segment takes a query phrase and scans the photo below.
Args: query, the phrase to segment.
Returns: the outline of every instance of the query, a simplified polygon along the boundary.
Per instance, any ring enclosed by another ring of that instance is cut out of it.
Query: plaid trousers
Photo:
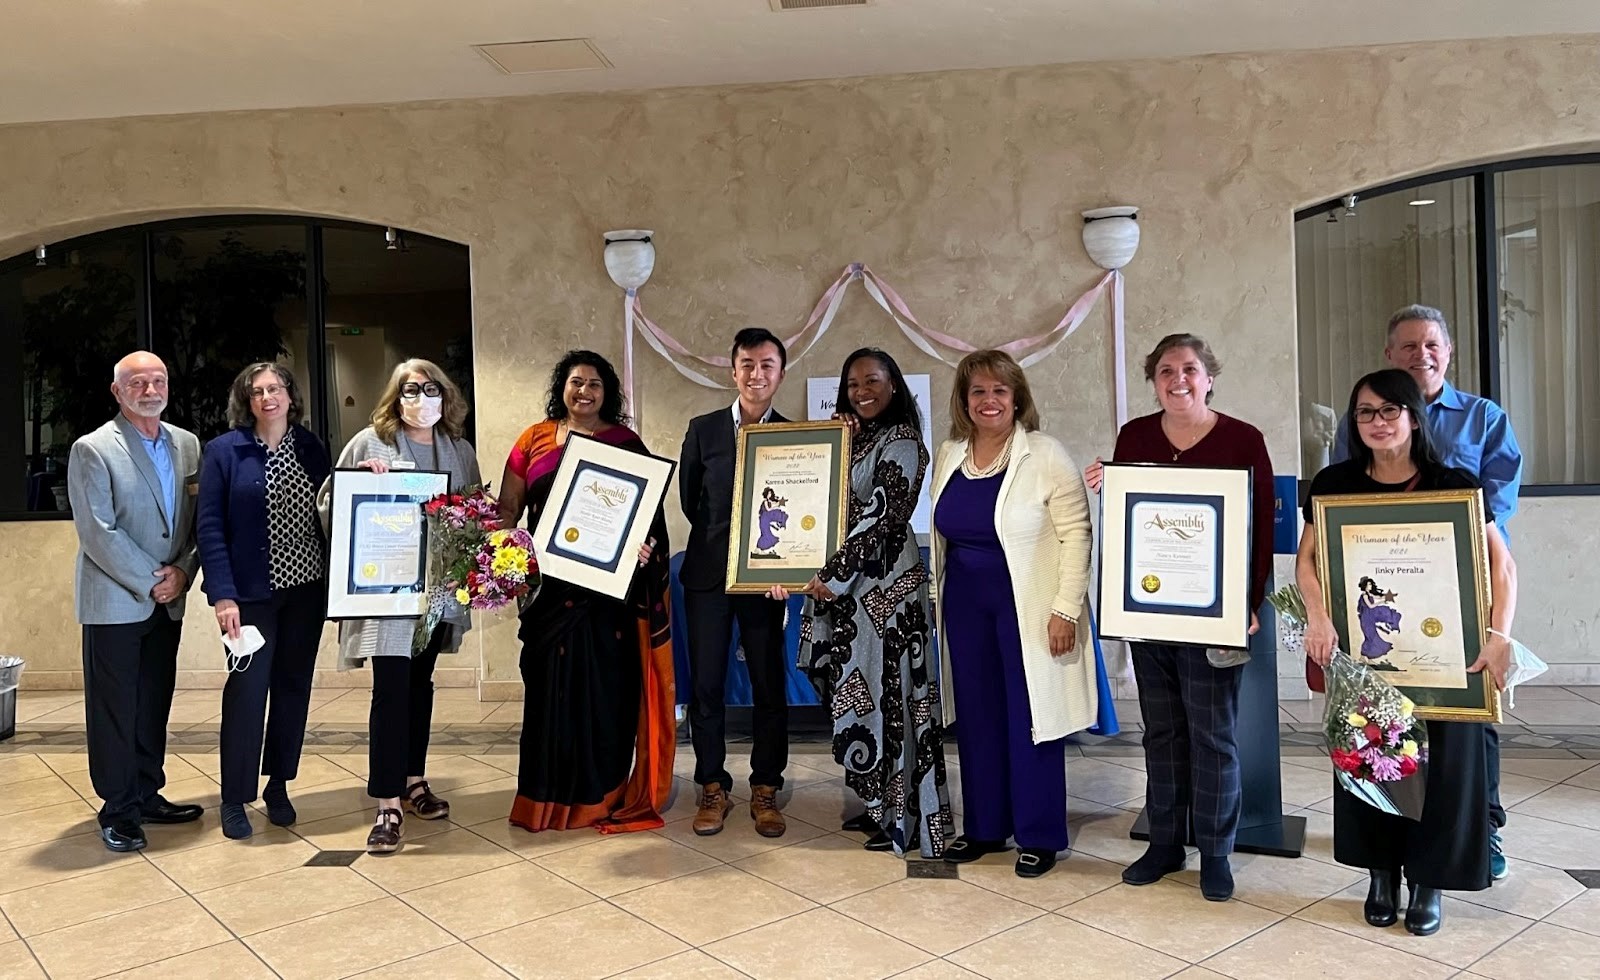
[[[1146,809],[1151,844],[1187,844],[1191,822],[1195,842],[1204,856],[1225,856],[1233,850],[1241,803],[1241,780],[1235,731],[1242,666],[1219,668],[1209,664],[1204,647],[1135,643],[1130,645],[1144,728],[1143,742],[1147,769]]]

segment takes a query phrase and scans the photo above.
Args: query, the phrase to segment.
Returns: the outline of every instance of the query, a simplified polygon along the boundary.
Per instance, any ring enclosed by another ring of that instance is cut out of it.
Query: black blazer
[[[685,588],[704,590],[722,590],[726,579],[736,454],[736,433],[730,405],[690,420],[683,445],[678,473],[681,507],[691,528],[680,573],[680,581]],[[777,423],[790,421],[774,410],[768,422]]]

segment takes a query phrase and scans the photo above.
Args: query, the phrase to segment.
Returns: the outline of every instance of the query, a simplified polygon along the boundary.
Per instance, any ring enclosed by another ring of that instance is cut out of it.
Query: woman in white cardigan
[[[1091,525],[1086,490],[1078,468],[1058,441],[1038,431],[1040,418],[1021,367],[1005,352],[989,350],[970,354],[959,364],[951,401],[952,437],[939,451],[933,477],[933,573],[936,578],[945,718],[956,721],[964,810],[962,835],[945,849],[945,860],[958,864],[1004,850],[1014,835],[1019,852],[1015,872],[1025,878],[1047,874],[1068,844],[1064,736],[1096,726],[1100,707],[1092,635],[1080,626],[1090,569]]]

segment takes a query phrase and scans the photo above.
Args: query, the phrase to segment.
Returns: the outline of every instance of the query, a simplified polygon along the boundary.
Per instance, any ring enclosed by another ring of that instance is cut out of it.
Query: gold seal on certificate
[[[842,544],[845,530],[845,494],[848,488],[849,432],[842,422],[809,422],[741,426],[739,430],[727,586],[728,592],[764,592],[774,585],[802,588]]]

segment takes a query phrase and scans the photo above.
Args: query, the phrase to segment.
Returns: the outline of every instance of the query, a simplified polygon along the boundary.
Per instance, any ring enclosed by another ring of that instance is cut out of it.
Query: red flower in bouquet
[[[1353,775],[1361,770],[1363,761],[1359,753],[1341,748],[1333,748],[1330,754],[1331,759],[1336,768]]]
[[[474,488],[469,493],[440,494],[423,505],[429,528],[429,608],[418,628],[417,641],[420,649],[451,603],[467,608],[490,610],[508,605],[531,592],[539,583],[539,572],[530,534],[522,528],[501,529],[497,500],[484,488]]]
[[[1369,744],[1381,744],[1383,733],[1379,726],[1375,724],[1369,723],[1363,728],[1363,734]]]
[[[1416,757],[1408,756],[1402,756],[1399,762],[1400,771],[1402,778],[1414,775],[1419,770],[1419,764]]]

